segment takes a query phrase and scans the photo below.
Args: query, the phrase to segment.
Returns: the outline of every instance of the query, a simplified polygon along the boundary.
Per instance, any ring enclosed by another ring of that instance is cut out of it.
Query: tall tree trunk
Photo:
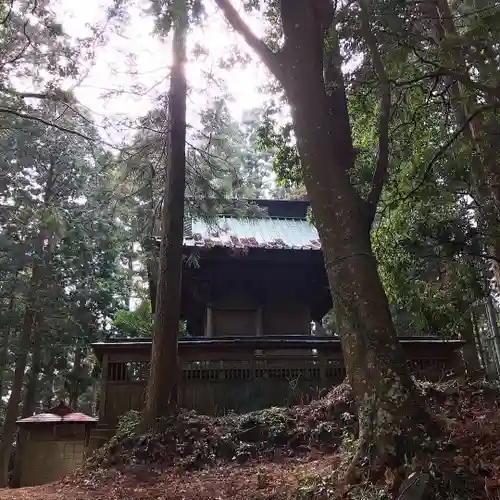
[[[327,0],[322,1],[282,0],[281,5],[281,19],[285,42],[281,53],[274,53],[251,32],[228,0],[215,0],[231,24],[258,53],[283,86],[291,109],[305,183],[320,237],[341,340],[346,370],[358,408],[360,435],[358,453],[352,465],[357,464],[357,459],[369,452],[372,456],[374,465],[400,463],[418,448],[423,428],[430,429],[430,415],[412,380],[394,328],[387,299],[378,274],[377,263],[371,248],[370,229],[385,175],[388,154],[386,136],[390,97],[387,77],[371,33],[368,42],[374,49],[372,56],[381,84],[381,103],[379,159],[374,175],[374,182],[367,201],[361,199],[350,181],[349,173],[354,166],[354,155],[338,44],[333,20],[332,3]],[[351,479],[354,466],[349,469],[347,479]],[[365,19],[365,29],[370,30],[369,20]],[[331,36],[325,45],[325,32]],[[362,9],[367,7],[359,2]]]
[[[32,354],[31,367],[27,377],[27,381],[25,390],[23,406],[21,414],[21,418],[25,418],[31,416],[36,411],[36,407],[42,356],[41,347],[41,314],[38,313],[34,322],[32,336]],[[14,466],[11,479],[11,486],[16,487],[20,487],[21,475],[21,457],[25,455],[26,440],[27,438],[26,433],[21,430],[18,435],[18,439],[16,447],[16,452]]]
[[[51,408],[53,406],[54,396],[53,386],[54,382],[54,378],[52,373],[45,375],[43,382],[43,386],[47,388],[44,392],[44,396],[42,400],[42,406],[47,409]]]
[[[133,267],[134,253],[133,248],[132,244],[127,257],[127,263],[128,285],[129,288],[128,291],[126,303],[127,303],[127,308],[130,309],[134,293],[134,277],[135,275]]]
[[[479,355],[478,348],[475,341],[474,327],[469,305],[458,298],[456,302],[457,306],[456,308],[458,316],[462,319],[463,323],[460,333],[461,338],[465,341],[465,344],[461,350],[462,357],[466,373],[468,377],[474,379],[479,378],[484,375],[484,371],[481,365]]]
[[[485,357],[484,346],[481,340],[481,336],[477,313],[475,308],[473,306],[471,313],[471,323],[473,330],[474,340],[480,360],[480,364],[482,369],[485,373],[487,365]]]
[[[489,330],[489,341],[492,361],[494,364],[494,368],[496,372],[496,379],[500,378],[500,331],[498,325],[497,313],[493,301],[491,294],[487,294],[485,302],[485,306]]]
[[[154,314],[156,309],[156,303],[158,280],[158,260],[159,256],[156,254],[155,233],[157,216],[156,218],[156,206],[154,192],[154,182],[156,174],[153,165],[150,168],[150,201],[149,218],[147,222],[147,228],[148,242],[146,264],[148,282],[148,286],[152,313]]]
[[[145,424],[152,426],[158,417],[173,412],[177,406],[178,360],[177,344],[179,331],[181,289],[185,177],[186,104],[187,88],[185,71],[186,51],[186,36],[188,24],[186,0],[177,0],[173,11],[174,17],[173,62],[171,74],[170,103],[170,138],[168,146],[166,181],[163,205],[162,234],[160,253],[159,273],[152,347],[152,352],[146,399]]]
[[[78,399],[80,395],[81,380],[82,374],[82,352],[80,346],[75,347],[74,361],[71,376],[71,380],[69,390],[69,405],[72,409],[77,410],[78,408]]]
[[[9,347],[13,321],[12,314],[14,310],[15,300],[14,289],[9,298],[9,302],[7,311],[9,315],[8,322],[3,330],[2,341],[0,347],[0,406],[3,406],[4,385],[5,377],[7,371],[7,367]]]

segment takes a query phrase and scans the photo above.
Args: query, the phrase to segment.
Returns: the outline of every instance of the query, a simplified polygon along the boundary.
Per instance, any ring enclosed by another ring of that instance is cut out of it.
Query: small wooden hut
[[[62,402],[56,406],[43,413],[16,421],[20,428],[20,438],[24,439],[24,444],[21,448],[20,465],[20,486],[31,486],[53,482],[84,463],[88,447],[91,428],[97,424],[97,420],[82,413],[75,412]]]

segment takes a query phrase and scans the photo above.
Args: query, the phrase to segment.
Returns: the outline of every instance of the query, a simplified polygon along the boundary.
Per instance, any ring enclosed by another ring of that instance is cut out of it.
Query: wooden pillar
[[[262,336],[263,334],[263,310],[262,306],[257,307],[256,322],[256,335],[258,336]]]
[[[99,408],[99,424],[104,424],[106,419],[106,396],[108,384],[108,366],[109,358],[108,354],[104,354],[102,360],[102,369],[100,389]]]
[[[208,337],[213,337],[213,313],[211,305],[207,305],[206,312],[206,321],[205,336]]]

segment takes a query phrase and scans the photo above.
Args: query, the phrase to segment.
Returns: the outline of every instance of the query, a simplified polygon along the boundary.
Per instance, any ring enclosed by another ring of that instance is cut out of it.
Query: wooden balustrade
[[[230,411],[242,412],[270,406],[288,405],[308,401],[345,379],[345,372],[339,340],[331,338],[298,337],[282,339],[259,337],[261,338],[184,340],[179,341],[180,372],[179,403],[181,407],[197,410],[201,413],[218,414]],[[94,345],[94,349],[103,366],[103,372],[99,414],[100,425],[114,426],[119,416],[131,409],[142,410],[149,367],[151,342],[113,342]],[[441,377],[456,365],[455,351],[462,343],[458,341],[444,342],[438,339],[400,339],[408,358],[411,371],[419,378],[434,379]]]

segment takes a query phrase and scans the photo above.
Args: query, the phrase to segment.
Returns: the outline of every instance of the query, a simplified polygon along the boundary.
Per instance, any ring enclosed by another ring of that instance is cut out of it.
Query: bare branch
[[[370,219],[372,222],[375,215],[377,205],[381,195],[384,184],[387,178],[389,166],[389,128],[391,113],[391,85],[382,59],[379,51],[376,38],[370,27],[370,21],[367,0],[359,0],[361,14],[362,32],[369,49],[374,67],[379,79],[380,91],[380,111],[378,133],[379,137],[378,158],[372,181],[372,185],[367,198]]]
[[[245,22],[229,0],[215,0],[215,2],[222,11],[226,19],[233,29],[241,35],[249,46],[253,49],[279,81],[283,83],[283,78],[284,74],[281,64],[279,53],[275,53],[260,39],[256,36]]]

